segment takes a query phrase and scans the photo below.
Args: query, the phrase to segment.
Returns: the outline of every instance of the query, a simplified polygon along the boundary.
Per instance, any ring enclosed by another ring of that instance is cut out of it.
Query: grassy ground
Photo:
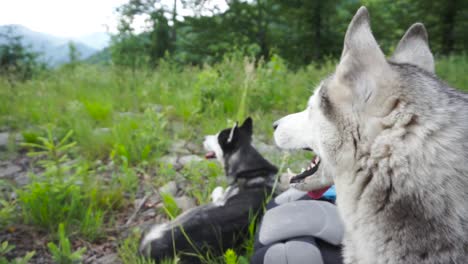
[[[155,189],[169,181],[182,178],[193,185],[186,193],[200,203],[206,202],[213,187],[219,183],[220,167],[210,162],[202,162],[186,167],[180,172],[162,162],[162,157],[171,154],[172,143],[182,140],[201,146],[204,135],[213,133],[249,116],[254,117],[256,137],[267,144],[272,144],[271,122],[288,113],[300,110],[306,105],[306,100],[320,80],[334,70],[334,62],[311,66],[294,72],[288,70],[283,61],[275,56],[269,63],[261,63],[256,67],[247,59],[232,57],[215,66],[195,67],[180,67],[164,61],[157,70],[139,70],[135,72],[112,67],[82,66],[73,69],[65,68],[44,74],[28,82],[12,84],[0,78],[0,130],[21,135],[23,144],[15,144],[13,139],[2,159],[8,160],[29,153],[31,182],[21,187],[2,182],[4,194],[0,204],[0,223],[4,232],[13,232],[20,227],[29,228],[41,236],[42,241],[52,243],[46,249],[50,257],[60,263],[71,263],[73,257],[79,259],[83,252],[72,253],[80,247],[90,247],[114,239],[117,243],[119,258],[126,263],[135,263],[136,244],[139,236],[138,229],[122,234],[122,215],[128,216],[133,210],[133,202],[143,194]],[[454,87],[467,89],[468,77],[465,72],[468,67],[468,55],[439,59],[437,66],[438,75]],[[164,203],[175,215],[177,211],[169,198]],[[282,154],[269,156],[279,166]],[[6,255],[14,249],[0,247],[0,255]],[[7,191],[16,193],[15,197],[5,195]],[[231,263],[234,257],[231,252],[227,257]],[[10,246],[16,242],[10,239]]]

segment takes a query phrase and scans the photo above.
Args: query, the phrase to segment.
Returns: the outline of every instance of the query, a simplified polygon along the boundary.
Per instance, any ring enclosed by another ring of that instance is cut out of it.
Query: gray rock
[[[135,199],[133,204],[134,208],[137,208],[143,200],[143,198],[138,198],[140,199]]]
[[[160,162],[167,164],[168,164],[172,165],[173,168],[177,170],[181,168],[181,166],[178,162],[178,157],[176,156],[168,156],[170,155],[161,157]]]
[[[187,142],[185,146],[186,149],[192,153],[202,153],[202,146],[198,144],[196,144],[192,142]]]
[[[188,156],[183,156],[179,158],[178,162],[180,165],[185,166],[190,163],[197,162],[199,162],[203,160],[202,158],[196,155],[186,155]]]
[[[175,198],[175,201],[178,207],[184,212],[196,206],[195,200],[187,196],[181,196],[183,197],[179,197]]]
[[[152,206],[153,206],[159,203],[160,201],[161,203],[161,197],[160,199],[159,195],[153,194],[155,195],[150,196],[146,202],[146,204],[148,204]]]
[[[143,212],[142,215],[143,218],[152,218],[156,216],[156,211],[152,208],[150,208],[150,209]]]
[[[176,196],[178,188],[176,182],[174,181],[170,181],[163,186],[159,188],[159,192],[162,193],[167,193],[173,195],[171,196]]]
[[[30,183],[30,179],[27,173],[25,172],[20,172],[14,179],[15,181],[18,186],[24,186]]]
[[[171,121],[171,126],[173,131],[180,131],[184,130],[184,129],[186,125],[184,122],[177,121],[173,121],[172,123]],[[167,108],[170,109],[170,107]]]
[[[178,141],[173,142],[169,149],[169,150],[171,153],[182,154],[186,155],[190,154],[190,152],[186,147],[186,142],[182,140],[178,140]]]
[[[138,223],[138,228],[141,230],[150,230],[150,229],[154,224],[155,226],[155,222],[154,219],[149,219],[145,221],[139,224]]]
[[[14,164],[10,163],[5,163],[7,164],[2,164],[4,165],[0,167],[0,178],[7,178],[12,179],[16,177],[19,172],[21,172],[22,169],[18,166]]]
[[[97,259],[95,263],[102,264],[118,264],[122,263],[119,258],[117,253],[110,253],[112,254],[108,254],[98,259]]]
[[[19,134],[16,134],[15,141],[16,139],[16,144],[18,144],[24,141],[24,138],[22,134],[21,133],[17,133]]]
[[[0,133],[0,149],[7,149],[9,143],[9,139],[10,135],[8,132],[4,132]]]

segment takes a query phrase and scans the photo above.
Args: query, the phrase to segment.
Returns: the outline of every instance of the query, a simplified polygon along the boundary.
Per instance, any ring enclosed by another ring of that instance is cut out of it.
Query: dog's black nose
[[[277,121],[273,123],[273,129],[276,130],[279,124],[279,122]]]

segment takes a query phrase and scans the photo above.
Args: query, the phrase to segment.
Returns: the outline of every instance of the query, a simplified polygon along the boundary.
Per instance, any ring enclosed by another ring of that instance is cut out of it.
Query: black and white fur
[[[205,137],[204,147],[208,152],[206,158],[217,158],[222,164],[230,183],[229,187],[224,191],[221,187],[217,187],[212,194],[213,202],[192,209],[182,214],[172,221],[168,223],[153,226],[142,238],[140,246],[140,254],[156,260],[174,257],[174,253],[178,255],[183,262],[192,263],[200,262],[196,256],[197,252],[204,254],[209,247],[215,255],[222,255],[227,248],[234,248],[242,244],[248,235],[247,229],[254,216],[262,212],[266,200],[272,191],[274,179],[278,169],[264,158],[251,144],[253,129],[252,119],[248,117],[240,127],[236,123],[235,127],[224,129],[219,134]],[[185,234],[190,238],[190,243],[186,238]]]

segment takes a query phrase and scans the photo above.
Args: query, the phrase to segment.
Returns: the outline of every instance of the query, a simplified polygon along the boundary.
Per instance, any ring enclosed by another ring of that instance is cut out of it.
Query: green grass
[[[63,222],[64,239],[97,241],[107,235],[105,229],[114,228],[116,216],[129,207],[137,193],[142,175],[150,175],[150,183],[144,187],[156,189],[171,180],[185,180],[191,182],[185,193],[194,198],[198,204],[206,203],[213,188],[218,185],[226,185],[225,180],[219,177],[223,172],[218,164],[207,161],[190,164],[179,172],[161,161],[162,156],[169,154],[169,147],[173,142],[182,139],[201,146],[204,135],[211,134],[251,115],[254,120],[254,134],[264,142],[272,143],[272,123],[283,115],[303,109],[309,96],[321,79],[334,70],[335,61],[328,61],[321,65],[313,65],[294,71],[289,70],[281,58],[274,56],[270,62],[254,66],[250,60],[232,56],[213,66],[195,67],[181,67],[170,62],[162,62],[157,70],[141,69],[134,74],[126,69],[112,67],[84,65],[73,68],[63,68],[55,70],[29,81],[11,86],[6,79],[0,78],[0,128],[22,135],[26,145],[10,148],[11,153],[23,148],[33,153],[35,166],[41,168],[41,172],[34,174],[30,184],[17,190],[18,200],[0,198],[0,224],[7,227],[17,220],[51,234],[50,241],[56,237],[59,226]],[[437,60],[437,74],[454,87],[467,90],[468,76],[465,72],[468,67],[468,55],[458,55]],[[139,231],[120,244],[119,255],[124,263],[152,263],[136,256]],[[252,252],[252,239],[245,244],[246,256],[229,251],[220,262],[240,262]],[[167,213],[174,216],[181,212],[167,196],[165,202]],[[280,165],[284,159],[281,154],[271,154],[267,157],[275,164]],[[290,158],[285,166],[295,169],[294,158]],[[21,208],[21,213],[14,214],[15,208]],[[298,158],[308,154],[295,154]],[[209,255],[202,258],[210,259]]]
[[[466,74],[468,67],[468,55],[458,56],[453,55],[436,61],[436,71],[439,77],[453,87],[466,91],[468,91],[468,74]]]
[[[86,252],[86,248],[82,247],[73,252],[70,241],[65,233],[65,229],[64,224],[60,223],[58,231],[58,245],[50,241],[47,245],[52,255],[54,262],[60,264],[66,264],[81,263],[82,255]]]
[[[35,251],[28,252],[25,256],[19,257],[14,258],[16,259],[10,260],[4,256],[9,253],[16,247],[13,245],[9,245],[8,241],[5,241],[1,243],[0,248],[0,264],[25,264],[29,263],[30,259],[35,255]]]

